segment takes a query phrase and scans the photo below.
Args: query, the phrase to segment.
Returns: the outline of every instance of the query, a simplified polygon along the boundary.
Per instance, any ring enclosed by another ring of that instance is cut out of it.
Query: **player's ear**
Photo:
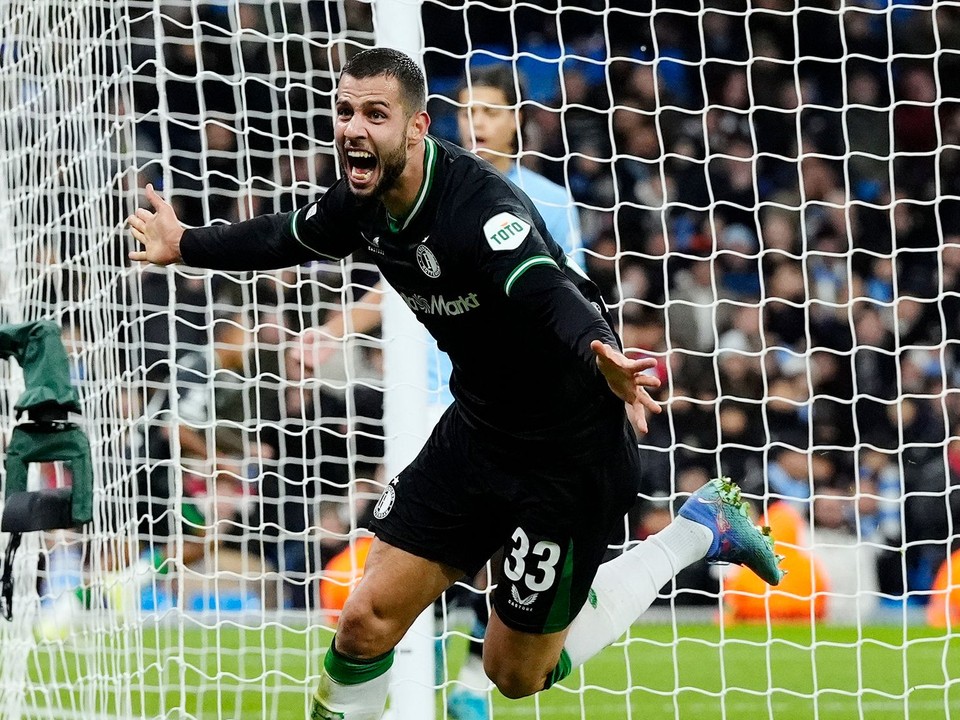
[[[408,124],[407,133],[407,139],[410,144],[416,144],[423,140],[428,131],[430,123],[430,116],[424,111],[419,111],[413,114]]]

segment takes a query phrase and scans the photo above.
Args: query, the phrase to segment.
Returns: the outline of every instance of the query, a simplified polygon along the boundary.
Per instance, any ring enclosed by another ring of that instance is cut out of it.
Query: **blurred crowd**
[[[634,539],[657,531],[692,489],[716,473],[734,477],[809,572],[808,596],[829,590],[844,618],[905,601],[925,604],[936,573],[960,537],[960,395],[960,98],[960,7],[929,2],[814,2],[709,0],[692,13],[680,2],[603,2],[470,4],[424,1],[422,12],[433,133],[457,142],[457,93],[476,66],[508,64],[524,82],[521,162],[571,191],[583,228],[582,262],[615,312],[627,348],[658,358],[667,412],[652,418],[644,446],[643,491],[629,526]],[[314,601],[309,579],[344,546],[382,481],[382,361],[375,333],[341,345],[316,377],[306,377],[291,352],[302,329],[315,326],[378,282],[372,267],[359,257],[343,264],[319,264],[262,276],[143,272],[137,325],[148,388],[130,402],[141,440],[131,439],[131,459],[151,459],[136,481],[143,497],[169,497],[169,469],[178,453],[195,463],[183,489],[224,523],[200,522],[226,547],[254,554],[279,577],[277,602],[301,608]],[[152,4],[130,3],[132,92],[117,109],[132,116],[139,183],[157,183],[188,225],[234,221],[303,204],[336,179],[331,117],[334,75],[345,53],[372,43],[374,24],[367,3],[165,4],[158,22]],[[715,604],[719,575],[699,565],[682,574],[670,602]],[[150,505],[144,499],[144,537],[168,538]],[[861,569],[854,578],[842,570],[853,560]]]

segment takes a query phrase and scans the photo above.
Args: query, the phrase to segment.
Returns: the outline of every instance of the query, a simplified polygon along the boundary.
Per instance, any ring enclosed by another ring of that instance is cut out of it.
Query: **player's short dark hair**
[[[501,91],[508,106],[517,107],[521,110],[519,118],[520,124],[518,135],[514,143],[514,151],[519,150],[519,139],[523,134],[526,123],[526,115],[522,111],[521,101],[525,94],[525,85],[520,75],[514,71],[511,66],[504,64],[495,64],[475,68],[470,72],[469,82],[461,87],[460,92],[475,87],[486,87]]]
[[[524,84],[519,76],[514,73],[512,67],[505,64],[497,64],[475,68],[470,72],[469,87],[488,87],[502,91],[507,104],[511,106],[516,106],[525,94]]]
[[[426,109],[426,85],[424,75],[417,63],[409,56],[397,50],[389,48],[372,48],[361,52],[349,59],[342,68],[341,75],[347,75],[359,79],[382,76],[395,78],[399,83],[403,102],[411,114]]]

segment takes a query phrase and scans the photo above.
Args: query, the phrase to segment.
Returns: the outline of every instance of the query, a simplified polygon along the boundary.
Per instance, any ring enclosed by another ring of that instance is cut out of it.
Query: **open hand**
[[[614,394],[626,403],[630,417],[639,433],[644,434],[648,431],[645,410],[657,414],[663,410],[660,406],[649,394],[646,388],[658,388],[661,384],[659,378],[644,373],[657,365],[657,361],[652,358],[630,359],[618,350],[598,340],[591,342],[591,348],[596,354],[597,365]]]
[[[290,351],[291,358],[295,362],[302,362],[304,369],[312,373],[317,372],[321,366],[327,362],[333,354],[336,348],[335,338],[332,331],[329,331],[326,325],[319,328],[308,328],[301,333],[298,343],[294,344]]]
[[[139,262],[148,262],[163,266],[179,262],[181,258],[180,249],[180,241],[184,231],[171,205],[164,200],[149,183],[146,187],[146,197],[156,212],[141,208],[126,219],[134,239],[143,246],[143,250],[136,250],[129,253],[129,259]]]

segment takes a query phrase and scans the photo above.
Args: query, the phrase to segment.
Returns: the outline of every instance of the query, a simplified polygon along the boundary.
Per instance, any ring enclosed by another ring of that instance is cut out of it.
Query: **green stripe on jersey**
[[[296,221],[298,216],[300,212],[299,208],[292,213],[290,221],[290,229],[292,234],[297,241],[303,244],[300,238],[297,230]]]
[[[547,264],[558,267],[556,262],[552,257],[543,255],[537,255],[529,258],[516,267],[509,275],[506,280],[504,286],[505,293],[509,295],[512,288],[516,282],[527,270],[536,265]]]
[[[437,153],[437,148],[435,142],[431,137],[427,136],[425,140],[424,173],[424,179],[419,189],[411,209],[402,221],[392,217],[388,214],[388,228],[393,233],[397,233],[407,228],[413,219],[420,211],[431,190],[435,172]]]
[[[290,231],[296,241],[312,252],[321,257],[336,261],[342,259],[342,258],[324,253],[305,243],[300,237],[297,227],[297,220],[302,208],[297,208],[292,214],[290,220]]]
[[[543,631],[545,633],[557,632],[566,628],[571,620],[570,595],[573,576],[574,552],[572,538],[568,546],[564,563],[554,599],[547,616]],[[577,613],[581,608],[576,608]]]

